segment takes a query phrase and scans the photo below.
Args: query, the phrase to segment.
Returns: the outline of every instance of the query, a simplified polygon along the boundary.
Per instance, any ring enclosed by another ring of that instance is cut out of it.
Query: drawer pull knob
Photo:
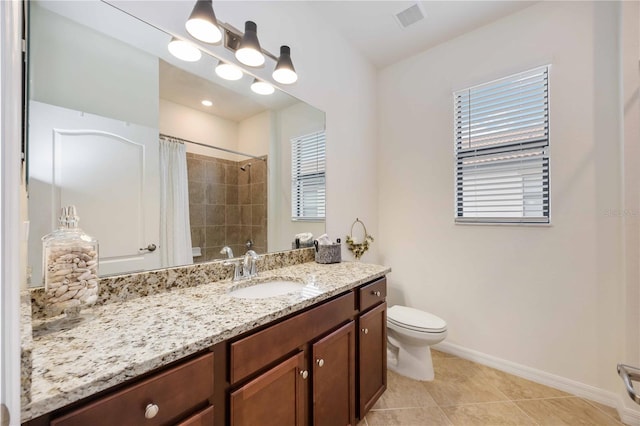
[[[306,370],[302,370],[301,372],[300,370],[300,375],[301,375],[303,379],[307,379],[308,375],[308,371]]]
[[[316,361],[318,366],[321,367],[323,367],[324,363],[324,360],[322,359],[317,359]]]
[[[377,297],[380,297],[381,296],[381,292],[379,291],[372,291],[372,294]]]
[[[369,331],[368,328],[363,328],[362,331],[365,335],[368,334]]]
[[[159,411],[159,407],[155,404],[151,403],[146,406],[145,413],[145,418],[147,419],[151,419],[155,417]]]

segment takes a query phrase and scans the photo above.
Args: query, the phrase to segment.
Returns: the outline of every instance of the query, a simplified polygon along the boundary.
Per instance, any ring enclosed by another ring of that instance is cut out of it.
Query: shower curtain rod
[[[210,148],[248,157],[258,160],[266,161],[266,159],[262,157],[256,156],[233,150],[205,144],[191,141],[184,139],[160,133],[160,137],[172,139],[184,143],[188,143],[198,145],[203,147]]]

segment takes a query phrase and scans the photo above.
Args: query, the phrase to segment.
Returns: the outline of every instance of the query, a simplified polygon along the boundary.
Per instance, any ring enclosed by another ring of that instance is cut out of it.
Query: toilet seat
[[[404,306],[395,305],[387,309],[387,321],[392,324],[398,327],[417,332],[428,333],[442,333],[447,331],[447,325],[444,320],[432,314],[416,309]]]

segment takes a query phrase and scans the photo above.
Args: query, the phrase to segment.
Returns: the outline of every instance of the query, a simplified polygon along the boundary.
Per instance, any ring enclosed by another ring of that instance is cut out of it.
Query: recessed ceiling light
[[[203,106],[210,107],[213,105],[213,102],[209,100],[202,100],[201,103]]]

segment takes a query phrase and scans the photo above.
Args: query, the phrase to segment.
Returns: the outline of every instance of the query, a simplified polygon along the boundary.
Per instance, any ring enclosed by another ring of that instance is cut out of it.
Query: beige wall
[[[160,115],[159,127],[160,133],[186,140],[233,150],[238,150],[238,122],[226,119],[183,106],[164,99],[160,99]],[[192,144],[186,144],[187,152],[220,158],[234,161],[238,161],[241,157],[237,155]]]
[[[401,303],[427,310],[448,321],[448,343],[537,370],[554,377],[605,392],[600,394],[606,400],[621,389],[615,366],[623,358],[625,336],[625,289],[623,272],[621,154],[618,37],[619,3],[543,2],[382,70],[379,74],[379,237],[381,261],[394,269],[389,279],[391,304]],[[551,223],[549,227],[454,225],[453,91],[547,63],[551,64],[550,79]],[[628,161],[638,168],[638,157]]]

